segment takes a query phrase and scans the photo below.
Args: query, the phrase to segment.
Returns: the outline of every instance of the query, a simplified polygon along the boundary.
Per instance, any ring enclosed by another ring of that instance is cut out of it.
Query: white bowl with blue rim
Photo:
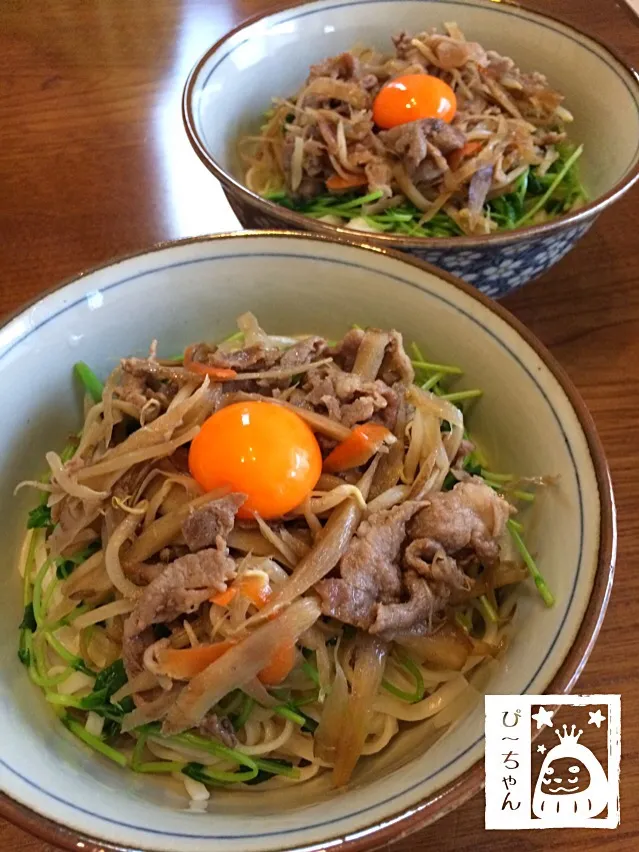
[[[403,250],[461,277],[492,297],[500,298],[549,269],[587,232],[601,212],[626,193],[639,177],[639,78],[612,50],[576,29],[551,17],[515,5],[477,0],[319,0],[250,20],[214,45],[195,66],[184,89],[183,114],[187,135],[203,163],[219,179],[240,222],[250,228],[297,228],[332,234],[342,232],[366,242]],[[244,169],[237,154],[237,142],[244,134],[256,132],[273,97],[291,95],[304,83],[310,65],[361,43],[389,51],[391,35],[401,31],[418,32],[455,20],[469,38],[512,58],[525,70],[545,73],[551,85],[566,95],[566,104],[576,118],[570,128],[572,142],[585,145],[580,164],[582,179],[591,201],[577,211],[547,223],[479,237],[415,238],[392,234],[357,234],[287,209],[260,197],[244,186]]]
[[[403,255],[298,233],[258,232],[205,238],[166,245],[87,273],[43,297],[0,327],[0,428],[5,444],[0,461],[1,524],[4,553],[3,594],[0,598],[0,704],[3,719],[0,741],[0,814],[60,847],[87,852],[140,849],[179,852],[263,852],[325,848],[334,843],[353,852],[371,848],[430,823],[480,791],[483,774],[483,710],[481,705],[426,752],[420,745],[420,728],[400,734],[386,754],[363,760],[348,791],[318,793],[311,783],[268,793],[215,792],[205,811],[193,812],[178,787],[168,787],[108,762],[70,735],[29,679],[16,654],[22,600],[16,562],[32,497],[12,494],[16,483],[40,475],[46,450],[61,447],[81,423],[80,393],[72,380],[72,364],[82,359],[104,378],[123,355],[146,353],[150,340],[159,339],[160,353],[172,354],[194,340],[225,338],[238,315],[250,309],[275,334],[312,332],[338,339],[354,323],[402,330],[406,339],[419,341],[433,359],[460,364],[466,371],[461,387],[480,387],[485,391],[474,410],[470,425],[495,467],[523,475],[558,475],[558,484],[540,496],[525,518],[528,541],[557,599],[554,608],[544,608],[531,583],[521,587],[511,644],[486,687],[495,694],[571,690],[594,643],[607,604],[614,563],[614,511],[606,462],[589,414],[570,381],[542,345],[501,307],[445,273]]]

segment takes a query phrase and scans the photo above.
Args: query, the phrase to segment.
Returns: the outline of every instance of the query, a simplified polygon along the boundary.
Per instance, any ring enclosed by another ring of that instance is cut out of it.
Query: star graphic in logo
[[[595,712],[589,712],[589,718],[588,725],[593,724],[599,729],[601,725],[607,718],[602,714],[600,708]]]
[[[537,722],[537,730],[545,726],[552,727],[553,723],[552,718],[555,712],[551,710],[546,710],[542,705],[536,714],[533,714],[531,718]]]
[[[537,746],[537,752],[542,754],[543,756],[547,750],[546,746],[543,744]]]

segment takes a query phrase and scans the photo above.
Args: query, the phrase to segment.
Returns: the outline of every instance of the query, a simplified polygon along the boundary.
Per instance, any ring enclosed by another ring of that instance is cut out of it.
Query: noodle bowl
[[[30,676],[73,734],[106,758],[137,773],[178,780],[192,801],[206,800],[212,788],[257,792],[323,777],[335,787],[346,785],[358,760],[383,752],[405,727],[427,720],[437,736],[479,701],[483,668],[494,665],[506,648],[515,604],[511,591],[531,573],[547,607],[555,601],[525,545],[516,511],[535,499],[534,488],[552,481],[495,473],[467,428],[480,389],[454,390],[460,367],[429,362],[415,343],[409,356],[399,332],[353,328],[338,342],[318,337],[270,337],[250,313],[239,318],[240,331],[224,343],[190,345],[181,359],[161,360],[154,342],[147,358],[124,358],[103,384],[85,364],[76,369],[86,388],[84,426],[65,449],[45,455],[49,470],[41,482],[21,483],[41,490],[42,501],[30,512],[19,564],[26,604],[20,632],[20,657]],[[273,474],[262,481],[260,465],[272,464],[288,427],[321,458],[303,502],[269,515]],[[217,486],[203,485],[201,464],[218,466],[233,456],[240,432],[211,432],[238,409],[243,427],[262,424],[250,440],[254,466],[229,467]]]
[[[478,693],[562,692],[569,686],[593,642],[610,578],[610,520],[607,481],[600,471],[601,449],[572,386],[539,344],[501,309],[434,271],[404,259],[326,239],[279,233],[216,237],[172,245],[102,268],[49,295],[4,326],[0,349],[0,416],[6,447],[1,462],[4,493],[3,532],[8,551],[3,617],[5,660],[0,677],[4,706],[2,814],[60,846],[82,842],[119,847],[192,852],[205,846],[216,852],[267,852],[340,842],[355,852],[432,822],[478,790],[482,779],[482,702],[466,715],[457,701],[424,722],[398,721],[399,730],[381,750],[359,759],[347,790],[331,791],[332,767],[304,782],[276,775],[264,784],[208,787],[209,800],[187,794],[183,775],[136,773],[93,751],[62,725],[59,707],[46,701],[14,653],[23,602],[17,565],[27,512],[38,500],[30,487],[10,497],[17,481],[38,479],[46,469],[45,454],[53,449],[59,454],[85,423],[78,383],[71,380],[74,361],[82,357],[104,382],[118,364],[117,355],[146,355],[150,341],[157,336],[160,361],[176,355],[191,341],[224,340],[233,330],[233,319],[252,305],[264,328],[275,336],[317,332],[332,341],[342,338],[353,320],[366,327],[402,329],[407,353],[417,340],[424,356],[441,365],[459,365],[468,371],[461,380],[444,382],[450,393],[482,388],[479,400],[458,400],[467,431],[495,470],[522,475],[559,474],[557,485],[538,490],[534,505],[522,504],[514,518],[524,525],[525,540],[557,599],[553,608],[543,606],[530,580],[512,586],[516,608],[503,653],[462,674]],[[276,556],[277,548],[252,525],[237,525],[227,540],[233,555]],[[96,668],[116,662],[123,639],[118,625],[97,624],[90,645]],[[460,673],[454,643],[439,664],[422,664],[425,696]],[[92,691],[93,677],[76,671],[56,691],[68,703],[70,690]],[[85,601],[82,592],[51,614],[59,619],[81,603],[94,609],[110,600]],[[98,550],[63,582],[80,582],[102,557]],[[279,535],[300,560],[311,538]],[[104,741],[129,757],[134,735]],[[55,635],[77,655],[86,655],[63,626]],[[327,492],[342,474],[325,473],[313,490]],[[143,481],[167,478],[151,471],[131,487],[142,492],[155,489]],[[151,689],[157,676],[149,672],[133,683],[136,690]],[[284,556],[272,560],[278,576],[292,572]],[[182,495],[175,485],[165,507],[177,508]],[[269,709],[254,683],[255,710]],[[152,734],[151,747],[172,748],[160,735]],[[141,571],[129,579],[140,587],[151,579]],[[307,648],[320,674],[323,654]],[[375,728],[366,745],[380,745],[381,732]],[[310,741],[294,722],[296,743]],[[65,673],[66,661],[49,673],[52,678]],[[165,761],[147,749],[144,762]],[[302,505],[300,514],[326,524]],[[457,720],[451,728],[435,726],[447,718]],[[111,697],[117,702],[126,701],[126,690]],[[405,669],[405,689],[415,683]],[[417,662],[417,652],[407,646],[407,655]],[[63,341],[82,341],[73,350]],[[87,710],[72,714],[81,723]],[[102,737],[111,732],[105,719]]]

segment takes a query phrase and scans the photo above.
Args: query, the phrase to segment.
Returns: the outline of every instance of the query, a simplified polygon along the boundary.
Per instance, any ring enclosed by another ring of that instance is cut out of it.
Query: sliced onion
[[[111,696],[111,703],[117,704],[125,698],[131,695],[147,691],[157,686],[158,682],[157,678],[151,673],[147,671],[143,671],[138,675],[124,685]]]
[[[341,787],[347,784],[358,760],[362,753],[369,730],[374,701],[380,689],[387,656],[387,644],[370,634],[360,634],[357,639],[355,661],[351,686],[351,692],[342,722],[342,732],[337,745],[333,775],[333,780],[336,787]]]
[[[57,453],[51,451],[46,453],[45,458],[51,469],[53,481],[68,494],[83,501],[90,502],[98,502],[104,499],[108,496],[108,492],[104,491],[97,491],[81,484],[71,475],[65,469],[65,467]]]
[[[125,564],[129,566],[145,561],[168,545],[180,531],[182,523],[191,511],[202,507],[211,502],[228,494],[229,488],[219,488],[198,497],[181,506],[176,510],[158,519],[149,525],[135,541],[125,556]]]
[[[460,671],[466,662],[473,648],[472,642],[464,632],[452,624],[447,624],[435,633],[426,636],[398,637],[396,642],[403,647],[407,648],[416,659],[422,662],[437,666],[444,670]]]
[[[408,176],[404,168],[399,163],[393,168],[394,177],[405,196],[420,210],[426,214],[431,208],[431,203],[417,188]]]
[[[281,703],[271,695],[257,677],[253,677],[242,686],[242,691],[259,705],[266,708],[272,708]]]
[[[451,432],[443,438],[449,461],[453,460],[457,454],[463,438],[464,420],[461,410],[448,401],[412,385],[408,392],[409,400],[417,407],[436,416],[443,421],[447,421],[451,426]]]
[[[157,721],[163,718],[169,710],[179,699],[181,692],[179,688],[173,687],[173,689],[164,693],[154,700],[143,704],[128,714],[123,717],[121,732],[126,733],[142,725]]]
[[[362,510],[353,497],[349,498],[333,511],[312,549],[298,564],[293,574],[266,606],[253,618],[260,620],[267,617],[282,607],[290,603],[303,594],[331,571],[337,564],[343,555],[362,517]],[[360,480],[358,486],[364,500],[367,498],[377,467],[378,459],[375,459]]]
[[[237,322],[238,327],[244,336],[244,344],[246,347],[253,346],[259,346],[270,347],[270,340],[267,334],[260,326],[255,316],[251,312],[247,312],[238,317]]]
[[[290,167],[290,172],[291,188],[293,192],[296,192],[301,183],[303,175],[303,164],[304,142],[302,136],[295,136],[294,141],[294,145]]]
[[[326,696],[319,724],[314,736],[314,756],[330,765],[335,764],[339,743],[348,711],[349,697],[348,682],[336,654],[335,661],[335,676],[331,684],[330,692]]]
[[[171,455],[181,446],[191,441],[199,432],[199,425],[195,425],[174,439],[136,450],[124,455],[109,458],[96,463],[79,471],[78,480],[91,480],[106,474],[120,472],[144,461]],[[101,492],[107,497],[109,492]]]
[[[134,600],[122,599],[96,608],[80,616],[74,620],[74,625],[77,629],[81,629],[113,617],[130,613],[134,607]]]
[[[374,381],[377,377],[378,373],[383,361],[387,346],[390,342],[390,335],[386,332],[381,331],[377,329],[369,329],[364,334],[358,348],[352,372],[366,381]]]
[[[322,366],[332,363],[332,358],[329,357],[302,365],[297,365],[293,367],[249,373],[250,372],[239,373],[232,377],[225,379],[225,382],[231,383],[236,381],[257,380],[278,381],[282,379],[287,379],[301,374]],[[260,396],[264,402],[265,398]]]
[[[296,406],[284,400],[276,398],[266,398],[260,395],[241,392],[226,394],[223,400],[223,406],[243,401],[258,401],[270,404],[276,404],[289,409],[296,413],[316,431],[340,442],[348,438],[352,434],[350,429],[324,415],[319,414],[311,410]]]
[[[296,642],[300,635],[317,621],[321,613],[318,603],[312,598],[306,598],[294,603],[278,617],[256,628],[248,637],[231,648],[215,662],[189,682],[168,714],[163,726],[163,733],[168,734],[178,733],[199,724],[208,711],[226,695],[234,689],[242,687],[253,678],[268,664],[276,648],[287,642]]]
[[[125,576],[120,559],[120,550],[129,537],[133,534],[140,521],[139,516],[128,514],[116,528],[109,539],[105,552],[105,564],[107,573],[114,587],[126,598],[136,599],[142,593],[143,589],[132,582]]]

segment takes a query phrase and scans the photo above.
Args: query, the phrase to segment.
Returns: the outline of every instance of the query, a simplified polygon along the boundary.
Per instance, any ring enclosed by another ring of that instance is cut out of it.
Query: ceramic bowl
[[[530,583],[521,590],[512,645],[487,686],[492,693],[559,692],[571,689],[597,636],[611,585],[614,542],[613,506],[606,463],[590,417],[572,385],[550,355],[514,318],[470,287],[408,257],[315,236],[276,232],[222,236],[167,245],[88,273],[44,297],[0,328],[0,430],[5,444],[0,460],[0,519],[4,557],[3,593],[0,597],[0,704],[3,713],[0,746],[1,814],[55,844],[72,850],[137,849],[183,852],[261,852],[320,849],[337,843],[350,852],[369,849],[433,821],[477,792],[482,784],[483,710],[481,706],[425,753],[420,753],[420,727],[398,737],[383,759],[363,761],[350,789],[339,794],[318,793],[311,785],[243,795],[217,791],[206,812],[192,812],[178,792],[108,763],[69,735],[31,682],[16,656],[22,597],[15,564],[31,496],[12,493],[16,482],[41,474],[45,450],[60,447],[80,423],[80,398],[72,380],[72,364],[81,358],[104,377],[124,354],[143,354],[154,337],[166,356],[195,340],[224,338],[234,328],[234,318],[250,308],[272,333],[316,332],[337,339],[353,323],[401,329],[407,340],[421,341],[432,358],[465,366],[466,384],[486,391],[473,413],[471,427],[497,469],[533,475],[558,474],[559,484],[538,499],[526,519],[527,537],[558,600],[553,609],[545,609]]]
[[[501,297],[550,268],[586,233],[600,213],[629,189],[639,176],[639,82],[636,74],[602,44],[553,18],[513,5],[482,0],[320,0],[257,18],[237,28],[211,48],[195,66],[187,83],[183,101],[183,115],[188,136],[201,161],[218,177],[241,224],[253,228],[299,228],[327,233],[343,232],[360,240],[408,252],[465,279],[490,296]],[[313,63],[362,43],[388,51],[391,35],[402,31],[417,32],[455,20],[469,38],[512,58],[524,69],[543,71],[552,85],[564,93],[575,120],[570,132],[575,142],[585,144],[581,165],[583,180],[592,201],[578,211],[550,223],[482,237],[414,238],[396,235],[358,234],[300,215],[259,197],[243,185],[243,168],[237,154],[237,140],[245,134],[257,131],[273,96],[285,96],[298,90]]]

